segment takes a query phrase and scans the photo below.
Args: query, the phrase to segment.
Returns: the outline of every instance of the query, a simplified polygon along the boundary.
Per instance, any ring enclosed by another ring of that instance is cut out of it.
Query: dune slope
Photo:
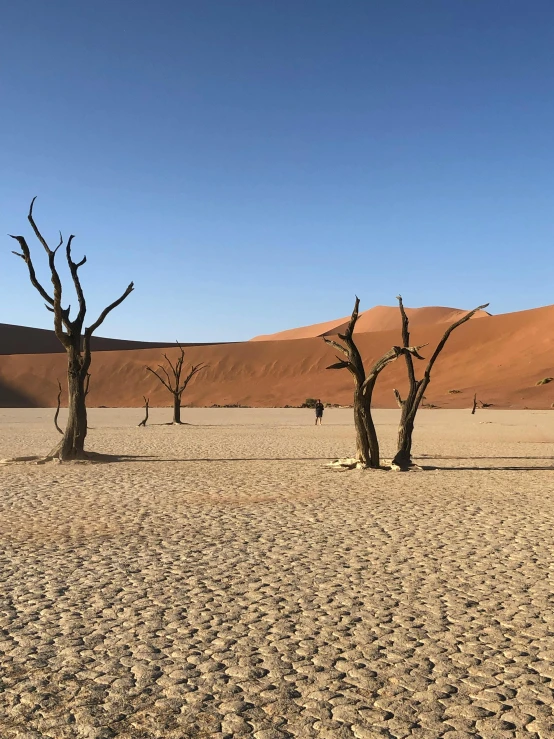
[[[441,407],[470,407],[473,394],[498,408],[550,408],[554,400],[554,382],[537,387],[537,381],[554,375],[554,305],[532,310],[471,320],[454,333],[435,367],[426,401]],[[325,370],[334,360],[334,351],[319,338],[250,342],[220,345],[190,346],[185,359],[190,363],[207,362],[207,369],[193,379],[183,398],[183,405],[241,404],[256,407],[298,405],[308,397],[320,397],[326,402],[349,404],[352,398],[352,381],[349,372]],[[159,364],[163,352],[159,349],[95,352],[91,369],[90,406],[141,406],[143,395],[149,397],[152,406],[171,404],[167,392],[145,369],[145,364]],[[65,357],[60,354],[0,356],[0,404],[4,407],[38,406],[46,408],[55,404],[57,380],[65,375]],[[376,407],[394,407],[393,386],[403,391],[406,385],[405,365],[400,361],[388,367],[378,381],[374,397]],[[359,334],[358,339],[360,350],[367,361],[375,360],[400,340],[399,330]],[[446,323],[413,325],[412,337],[413,344],[431,343],[423,355],[428,356],[445,331]],[[418,373],[423,372],[423,363],[418,363]],[[449,390],[462,391],[452,395]]]
[[[267,341],[301,339],[333,335],[343,332],[347,325],[350,317],[349,316],[339,319],[265,335],[256,336],[250,341]],[[383,331],[400,329],[401,323],[400,313],[398,307],[384,306],[376,306],[360,313],[356,326],[355,333]],[[420,325],[443,323],[451,323],[457,320],[465,314],[466,310],[443,307],[424,307],[420,308],[405,308],[412,327]],[[479,311],[474,318],[490,316],[490,314],[484,311]]]

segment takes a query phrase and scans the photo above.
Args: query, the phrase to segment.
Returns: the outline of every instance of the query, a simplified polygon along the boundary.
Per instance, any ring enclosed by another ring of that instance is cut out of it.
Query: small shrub
[[[545,385],[553,381],[554,379],[554,378],[550,377],[547,377],[540,380],[536,383],[536,386]]]
[[[461,391],[462,390],[452,389],[447,392],[450,394],[459,394],[463,392]]]
[[[316,402],[317,404],[317,399],[311,398],[307,398],[303,404],[300,406],[303,408],[315,408]]]

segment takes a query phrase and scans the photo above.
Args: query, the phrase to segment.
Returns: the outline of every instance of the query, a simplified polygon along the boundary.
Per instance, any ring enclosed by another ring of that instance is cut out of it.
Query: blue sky
[[[75,234],[74,251],[88,254],[82,276],[93,315],[134,280],[137,290],[105,323],[100,334],[125,338],[194,341],[236,340],[348,314],[356,292],[364,307],[393,303],[399,291],[408,306],[441,305],[469,308],[488,300],[494,314],[554,303],[554,6],[550,0],[418,0],[196,0],[94,0],[21,0],[3,6],[0,33],[0,172],[0,218],[4,233],[29,233],[26,215],[31,196],[38,195],[35,218],[54,242],[58,229]],[[0,260],[0,321],[50,328],[51,316],[28,283],[24,264],[9,252],[15,244],[5,237]],[[43,254],[33,241],[37,269],[48,282]]]

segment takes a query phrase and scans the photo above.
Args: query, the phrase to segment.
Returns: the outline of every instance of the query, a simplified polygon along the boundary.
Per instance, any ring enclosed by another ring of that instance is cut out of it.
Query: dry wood
[[[148,420],[149,414],[149,399],[144,396],[143,397],[143,398],[145,402],[145,418],[137,425],[140,427],[145,427]]]
[[[338,362],[331,365],[326,369],[348,369],[353,377],[355,386],[353,403],[357,450],[356,459],[362,466],[372,468],[379,468],[380,462],[379,443],[371,411],[372,396],[376,381],[382,370],[401,355],[406,353],[419,357],[418,350],[423,347],[402,347],[394,346],[379,359],[374,364],[367,372],[360,354],[353,337],[355,326],[359,316],[359,299],[356,295],[354,308],[348,325],[344,334],[339,334],[339,338],[343,341],[344,345],[334,340],[323,337],[325,342],[339,351],[345,356],[346,361],[337,356]]]
[[[453,331],[472,318],[477,311],[485,309],[488,303],[476,308],[448,327],[428,362],[421,380],[416,379],[413,360],[414,355],[419,359],[424,359],[416,353],[407,351],[404,354],[408,375],[408,394],[401,404],[402,413],[398,433],[397,453],[391,463],[395,468],[404,470],[414,466],[411,457],[412,437],[416,415],[427,388],[431,379],[431,371],[437,359]],[[397,296],[402,320],[402,339],[404,347],[408,347],[410,339],[409,326],[409,320],[405,310],[401,296]]]
[[[477,397],[475,393],[474,395],[472,411],[472,414],[475,414],[477,406]]]
[[[59,379],[57,379],[58,385],[59,390],[57,398],[57,404],[56,411],[54,417],[54,423],[57,430],[63,436],[63,431],[58,424],[58,419],[60,410],[62,390],[62,387]]]
[[[124,301],[134,288],[132,281],[123,294],[103,310],[95,322],[84,329],[84,323],[87,307],[78,271],[86,262],[86,256],[78,262],[73,261],[71,250],[74,235],[70,236],[66,244],[66,258],[78,301],[78,311],[74,320],[70,318],[70,306],[62,308],[63,285],[56,266],[56,254],[64,242],[61,232],[59,242],[55,248],[51,249],[39,229],[34,219],[33,209],[36,198],[32,199],[28,215],[28,220],[37,238],[42,245],[47,255],[53,289],[52,295],[44,288],[37,278],[29,247],[24,236],[12,236],[19,244],[21,252],[12,252],[24,260],[27,266],[30,280],[45,302],[47,309],[54,314],[54,329],[57,337],[66,350],[68,362],[68,420],[62,440],[50,453],[48,457],[63,460],[86,458],[84,444],[87,432],[87,421],[86,398],[88,392],[90,379],[89,370],[91,362],[90,340],[93,333],[103,322],[110,312]]]
[[[399,408],[402,408],[403,404],[404,401],[403,401],[399,392],[395,387],[393,390],[393,392],[394,394]]]
[[[180,412],[181,412],[181,399],[184,391],[193,377],[208,366],[204,362],[197,365],[192,365],[190,371],[181,382],[181,377],[183,369],[185,353],[183,348],[177,341],[176,343],[180,353],[175,363],[172,362],[166,354],[163,355],[170,368],[172,377],[170,375],[166,367],[162,365],[158,365],[158,372],[147,365],[146,370],[153,374],[161,383],[173,396],[173,423],[178,425],[182,424]]]

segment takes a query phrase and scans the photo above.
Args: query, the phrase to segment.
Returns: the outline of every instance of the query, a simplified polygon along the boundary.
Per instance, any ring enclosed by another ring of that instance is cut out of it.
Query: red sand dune
[[[349,321],[349,317],[343,318],[294,329],[290,329],[272,334],[256,336],[250,341],[268,341],[300,339],[334,335],[343,332]],[[401,325],[400,313],[398,307],[376,306],[370,309],[361,312],[354,332],[359,333],[384,331],[400,329]],[[406,308],[406,312],[410,320],[410,326],[415,327],[421,325],[443,323],[452,323],[464,315],[468,311],[444,307],[424,307],[420,308]],[[491,315],[484,311],[479,311],[474,318],[479,318]]]
[[[554,382],[537,387],[537,381],[554,375],[554,305],[542,308],[472,320],[455,331],[435,367],[432,381],[427,393],[427,401],[443,408],[470,407],[473,395],[497,408],[550,408],[554,401]],[[346,370],[332,371],[324,369],[334,361],[334,351],[318,337],[285,341],[252,341],[232,344],[192,346],[187,349],[186,360],[192,363],[207,362],[210,367],[193,379],[183,398],[183,403],[198,406],[238,403],[256,407],[299,405],[308,397],[320,397],[327,402],[349,405],[352,400],[352,378]],[[135,349],[123,351],[97,351],[93,355],[89,404],[93,406],[141,406],[143,394],[150,397],[151,405],[170,406],[168,393],[145,369],[145,364],[159,363],[163,349]],[[66,357],[62,354],[0,355],[0,405],[7,407],[29,406],[50,407],[55,404],[58,377],[64,378]],[[396,361],[380,375],[374,396],[376,407],[394,407],[393,386],[403,392],[406,386],[406,370],[402,361]],[[368,362],[376,359],[400,340],[399,330],[359,333],[358,343],[363,356]],[[422,353],[428,356],[445,331],[446,323],[420,323],[413,321],[412,344],[431,343]],[[457,394],[448,394],[451,389],[463,391]],[[424,364],[418,362],[419,377]]]

